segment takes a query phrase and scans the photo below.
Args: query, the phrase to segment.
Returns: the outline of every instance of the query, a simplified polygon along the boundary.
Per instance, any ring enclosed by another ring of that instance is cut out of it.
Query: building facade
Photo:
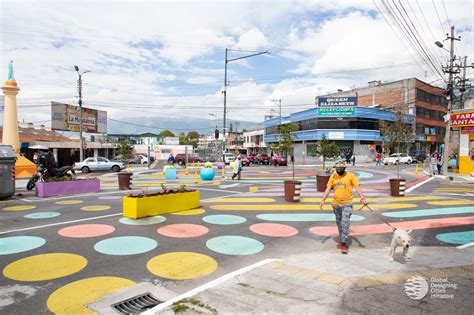
[[[247,155],[268,154],[268,149],[264,141],[264,130],[263,125],[258,125],[253,128],[249,128],[247,131],[243,132],[243,140],[244,138],[243,148],[247,151]]]
[[[292,134],[295,142],[294,153],[295,163],[300,164],[314,164],[322,159],[311,156],[311,148],[324,136],[330,140],[334,140],[341,150],[341,157],[349,157],[354,153],[358,162],[366,162],[373,161],[377,152],[382,152],[386,138],[380,133],[380,126],[382,121],[388,123],[393,122],[396,118],[396,113],[389,111],[375,108],[359,107],[354,107],[352,116],[341,117],[336,114],[330,116],[326,115],[321,115],[317,108],[310,109],[292,114],[281,118],[281,124],[295,123],[297,127],[297,131]],[[280,118],[267,120],[264,122],[265,130],[264,140],[268,145],[279,141],[278,128],[280,124]],[[414,129],[415,117],[412,115],[404,115],[403,119],[405,123],[411,124]]]

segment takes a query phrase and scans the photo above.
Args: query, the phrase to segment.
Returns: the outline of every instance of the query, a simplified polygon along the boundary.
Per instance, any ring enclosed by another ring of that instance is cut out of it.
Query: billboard
[[[323,117],[340,117],[355,116],[355,108],[357,105],[357,96],[353,97],[321,97],[317,98],[317,112],[318,116]]]
[[[55,130],[76,131],[80,131],[80,115],[79,106],[53,102],[51,104],[51,112],[52,116],[51,129]],[[93,133],[107,133],[107,112],[88,108],[82,107],[82,123],[84,132]]]

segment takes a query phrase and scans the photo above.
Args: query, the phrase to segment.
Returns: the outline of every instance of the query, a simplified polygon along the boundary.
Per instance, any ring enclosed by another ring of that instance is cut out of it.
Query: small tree
[[[133,152],[133,146],[131,146],[128,140],[122,140],[124,141],[120,142],[117,148],[117,155],[122,155],[122,158],[125,159],[129,159],[133,157],[132,150]]]
[[[405,117],[401,111],[397,111],[395,114],[395,118],[393,122],[388,123],[384,121],[381,121],[381,135],[387,138],[386,140],[390,146],[393,146],[397,148],[397,153],[400,153],[400,148],[402,143],[407,143],[412,142],[414,138],[413,131],[413,127],[412,123],[409,119]],[[397,178],[400,178],[400,160],[398,160],[397,173]]]
[[[280,154],[284,154],[289,155],[293,155],[294,143],[295,136],[290,133],[294,132],[298,130],[298,126],[293,123],[282,125],[278,127],[280,134],[279,142],[275,144],[270,148]],[[294,159],[292,162],[292,167],[293,181],[294,179],[294,172],[295,174],[294,165]]]
[[[160,136],[163,138],[168,137],[175,137],[175,134],[169,130],[167,129],[165,130],[164,130],[160,132]]]
[[[311,148],[310,152],[309,152],[311,156],[322,156],[323,158],[323,171],[325,171],[325,164],[327,159],[330,158],[334,158],[338,156],[340,152],[340,149],[338,145],[333,141],[328,140],[324,134],[323,135],[321,141]]]

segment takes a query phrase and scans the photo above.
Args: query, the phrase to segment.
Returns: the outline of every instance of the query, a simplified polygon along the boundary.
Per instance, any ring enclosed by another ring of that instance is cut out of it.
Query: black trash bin
[[[0,199],[5,199],[11,196],[15,193],[15,169],[16,155],[13,150],[11,146],[5,145],[0,145]]]

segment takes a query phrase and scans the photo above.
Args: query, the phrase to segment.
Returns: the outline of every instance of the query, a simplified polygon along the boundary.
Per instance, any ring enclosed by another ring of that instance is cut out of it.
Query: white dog
[[[400,246],[403,248],[402,255],[405,259],[408,259],[407,255],[409,247],[411,242],[411,238],[410,234],[412,230],[410,230],[396,229],[393,234],[393,239],[392,237],[390,256],[390,261],[394,262],[394,257],[395,251],[398,246]]]

